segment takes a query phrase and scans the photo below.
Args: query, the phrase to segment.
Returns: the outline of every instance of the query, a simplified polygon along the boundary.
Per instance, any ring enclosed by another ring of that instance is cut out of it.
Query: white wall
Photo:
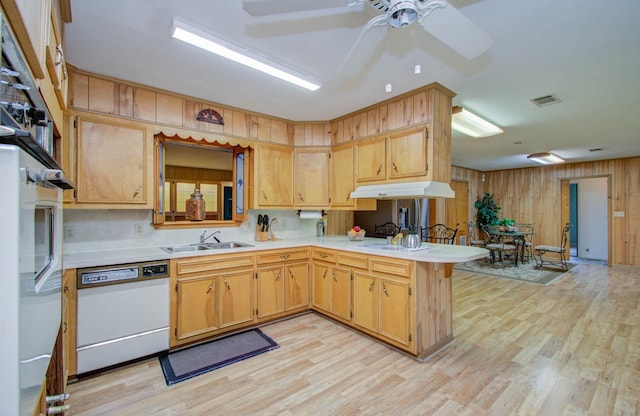
[[[608,260],[608,178],[604,177],[600,178],[590,178],[571,181],[578,184],[577,190],[578,234],[578,256],[582,258],[591,259],[604,260]]]
[[[86,210],[66,209],[64,213],[64,227],[65,231],[64,246],[64,253],[68,254],[99,250],[122,249],[140,247],[156,247],[166,245],[188,244],[197,242],[203,231],[211,232],[217,230],[221,230],[220,237],[222,241],[237,241],[252,242],[258,214],[267,214],[271,220],[279,218],[273,227],[273,232],[278,239],[316,236],[316,224],[317,220],[301,219],[297,216],[297,211],[291,210],[284,211],[250,210],[249,221],[245,222],[239,227],[219,227],[161,230],[154,229],[151,224],[152,219],[150,210]],[[142,234],[136,234],[136,226],[141,226]]]

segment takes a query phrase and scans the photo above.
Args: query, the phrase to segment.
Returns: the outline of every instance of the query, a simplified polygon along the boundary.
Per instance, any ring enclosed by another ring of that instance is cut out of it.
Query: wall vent
[[[552,94],[544,96],[542,96],[537,98],[531,99],[531,103],[532,101],[536,106],[541,107],[550,105],[555,104],[561,102],[558,97]]]
[[[603,148],[593,148],[588,150],[590,151],[588,152],[597,152],[602,151],[605,149]]]

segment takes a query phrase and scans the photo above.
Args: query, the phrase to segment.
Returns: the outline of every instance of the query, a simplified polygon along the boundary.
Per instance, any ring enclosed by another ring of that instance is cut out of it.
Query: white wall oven
[[[0,204],[0,369],[0,391],[1,415],[32,415],[49,363],[61,322],[62,218],[62,188],[72,187],[54,160],[51,142],[52,126],[48,112],[6,24],[1,21],[2,45],[2,61],[0,67],[0,193],[2,197]]]

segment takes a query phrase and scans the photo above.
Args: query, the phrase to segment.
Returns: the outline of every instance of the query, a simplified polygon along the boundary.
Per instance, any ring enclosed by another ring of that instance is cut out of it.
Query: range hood
[[[435,181],[418,181],[414,182],[410,182],[359,186],[355,191],[350,193],[350,198],[387,199],[433,198],[454,198],[455,194],[448,183]]]

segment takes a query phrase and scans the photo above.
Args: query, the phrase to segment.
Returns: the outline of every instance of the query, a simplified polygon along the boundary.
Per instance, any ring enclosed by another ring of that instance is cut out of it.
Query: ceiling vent
[[[561,102],[558,97],[552,94],[551,94],[549,95],[548,95],[532,99],[531,100],[536,106],[541,107],[550,105],[555,104]]]

